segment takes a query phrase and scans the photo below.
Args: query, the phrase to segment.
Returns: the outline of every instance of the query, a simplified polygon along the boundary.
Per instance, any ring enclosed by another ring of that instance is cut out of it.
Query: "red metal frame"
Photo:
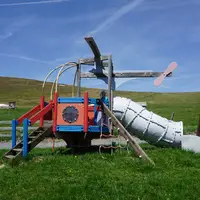
[[[87,133],[88,131],[88,92],[85,92],[84,95],[84,132]]]
[[[53,131],[54,135],[56,132],[57,118],[57,107],[58,101],[57,103],[58,99],[58,92],[55,92],[54,95],[54,106],[53,121]]]
[[[37,121],[47,113],[51,110],[52,110],[53,106],[53,102],[51,103],[50,103],[37,113],[37,114],[30,118],[30,125],[34,124],[36,121]]]
[[[40,111],[40,105],[38,105],[34,107],[29,111],[28,112],[17,119],[18,125],[21,125],[26,117],[27,119],[35,114],[39,111]]]
[[[41,111],[44,107],[44,96],[41,96],[40,101],[40,109]],[[43,127],[44,123],[44,118],[43,114],[40,118],[40,127]]]

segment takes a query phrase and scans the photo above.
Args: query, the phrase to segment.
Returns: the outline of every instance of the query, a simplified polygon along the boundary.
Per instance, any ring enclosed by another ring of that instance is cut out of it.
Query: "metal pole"
[[[175,113],[173,111],[170,119],[171,120],[175,119],[174,118]]]
[[[112,57],[110,54],[108,57],[108,94],[109,104],[109,108],[111,111],[112,113],[112,78],[113,70],[112,61]]]
[[[12,120],[12,147],[13,149],[16,145],[16,131],[17,121],[16,120]]]
[[[81,95],[81,66],[80,59],[77,66],[77,96],[80,97]]]
[[[108,58],[108,94],[109,104],[109,108],[112,114],[113,103],[112,88],[112,78],[113,72],[112,59],[112,55],[109,55]],[[112,122],[110,121],[108,123],[110,132],[112,135],[113,131]]]
[[[26,119],[24,119],[23,126],[23,157],[27,156],[28,154],[28,131],[29,121],[26,117]]]

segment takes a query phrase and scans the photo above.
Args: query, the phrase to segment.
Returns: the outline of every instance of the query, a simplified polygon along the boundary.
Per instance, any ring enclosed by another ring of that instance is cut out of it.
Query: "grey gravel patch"
[[[184,135],[180,138],[183,138],[181,139],[182,143],[182,148],[183,150],[187,150],[192,151],[196,153],[200,153],[200,137],[193,135]]]
[[[118,138],[99,139],[93,139],[92,141],[92,145],[96,146],[99,145],[111,145],[113,141],[114,142],[118,143],[122,145],[126,145],[127,143],[127,141],[122,137],[120,137]],[[43,141],[36,146],[36,148],[51,148],[52,146],[52,140],[45,140]],[[0,149],[11,149],[12,143],[11,145],[11,141],[5,142],[1,141],[3,142],[0,142]],[[66,143],[64,141],[56,140],[55,143],[55,147],[66,147]],[[146,143],[146,142],[141,140],[137,138],[134,139],[140,144],[142,143]]]
[[[11,142],[0,142],[0,149],[10,149],[12,145],[11,146]]]
[[[111,145],[112,143],[113,142],[118,143],[116,144],[127,145],[127,141],[122,137],[120,136],[119,138],[115,138],[99,139],[93,139],[92,141],[92,145]],[[141,140],[138,138],[134,137],[134,138],[138,144],[147,143],[146,141]]]
[[[52,142],[51,140],[45,140],[43,141],[36,146],[36,148],[51,148],[53,143]],[[11,149],[12,144],[10,140],[9,142],[0,142],[0,149]],[[66,143],[63,141],[56,141],[55,143],[55,147],[66,147]]]

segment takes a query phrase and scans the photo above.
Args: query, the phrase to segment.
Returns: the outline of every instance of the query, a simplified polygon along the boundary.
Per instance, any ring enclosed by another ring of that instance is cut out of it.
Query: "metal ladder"
[[[41,127],[35,130],[30,134],[28,136],[28,152],[29,152],[37,145],[43,140],[46,138],[44,137],[51,137],[53,136],[52,131],[52,125],[51,127],[45,128]],[[6,153],[3,155],[3,159],[6,160],[14,160],[20,157],[22,157],[23,153],[23,141],[22,139],[19,143]]]

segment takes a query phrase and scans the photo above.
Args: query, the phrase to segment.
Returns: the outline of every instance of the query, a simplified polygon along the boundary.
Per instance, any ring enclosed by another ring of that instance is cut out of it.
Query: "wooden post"
[[[119,130],[121,134],[124,138],[129,140],[131,146],[139,157],[145,160],[146,160],[152,164],[155,165],[155,164],[148,156],[143,150],[140,146],[136,141],[124,127],[120,122],[115,116],[103,102],[102,103],[105,114],[111,118],[114,126],[115,126],[120,129]]]
[[[170,119],[171,120],[175,119],[174,118],[175,113],[173,111]]]
[[[109,55],[108,58],[108,96],[109,104],[109,108],[112,114],[113,106],[113,97],[112,92],[113,94],[112,90],[113,92],[112,83],[113,72],[112,59],[112,55]],[[113,131],[112,122],[108,122],[110,133],[112,134]]]

